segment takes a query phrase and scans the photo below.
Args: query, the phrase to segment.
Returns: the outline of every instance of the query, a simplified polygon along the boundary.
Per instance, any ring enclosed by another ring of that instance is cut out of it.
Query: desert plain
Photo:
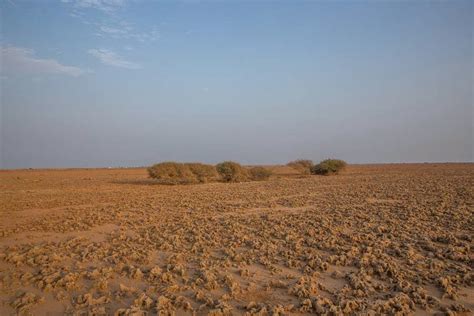
[[[156,184],[142,168],[43,170],[0,170],[0,315],[277,315],[429,315],[434,314],[469,315],[474,312],[473,236],[474,228],[474,164],[386,164],[382,165],[351,165],[338,176],[299,176],[287,167],[272,166],[274,174],[268,181],[169,186]]]

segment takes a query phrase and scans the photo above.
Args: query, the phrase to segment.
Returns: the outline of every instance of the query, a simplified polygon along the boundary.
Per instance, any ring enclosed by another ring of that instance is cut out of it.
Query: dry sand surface
[[[341,315],[432,314],[438,313],[468,315],[474,311],[473,237],[474,164],[352,165],[343,174],[331,177],[286,175],[287,168],[275,168],[277,174],[268,181],[231,184],[215,183],[201,185],[171,186],[158,185],[147,178],[146,169],[34,170],[0,171],[0,315],[21,314],[44,315],[68,314],[77,315],[176,315],[194,314],[229,315],[233,314],[264,315],[315,314]]]

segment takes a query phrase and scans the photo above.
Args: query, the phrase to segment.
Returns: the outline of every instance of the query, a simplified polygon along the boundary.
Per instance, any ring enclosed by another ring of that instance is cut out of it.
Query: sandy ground
[[[0,171],[0,315],[21,314],[46,315],[66,314],[81,315],[209,314],[213,315],[248,314],[268,315],[313,314],[345,315],[428,314],[438,313],[468,315],[474,311],[473,237],[474,225],[474,164],[351,165],[345,173],[334,177],[286,175],[288,168],[274,168],[278,175],[268,181],[231,184],[216,183],[182,186],[162,186],[148,179],[144,169],[38,170]]]

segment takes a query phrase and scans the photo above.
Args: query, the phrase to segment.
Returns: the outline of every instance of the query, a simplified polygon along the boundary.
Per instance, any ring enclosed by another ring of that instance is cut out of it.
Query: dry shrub
[[[336,174],[338,173],[345,168],[347,164],[345,161],[336,159],[326,159],[315,165],[311,168],[311,172],[312,174],[323,175],[327,175]]]
[[[186,165],[190,168],[191,172],[195,175],[197,179],[200,183],[204,183],[208,182],[217,181],[219,177],[219,175],[215,167],[211,165],[208,165],[200,163],[187,163]]]
[[[148,168],[148,172],[151,178],[156,179],[165,184],[179,184],[200,183],[204,183],[213,181],[217,181],[219,176],[214,166],[200,163],[188,163],[166,162],[162,162],[154,165]]]
[[[183,163],[169,162],[162,162],[154,165],[148,168],[148,172],[150,177],[158,180],[162,183],[167,184],[179,184],[194,183],[198,182],[197,176],[193,173],[188,165]]]
[[[226,182],[237,182],[248,181],[249,177],[248,171],[239,164],[235,162],[230,161],[226,161],[216,165],[217,171],[221,177],[222,180]]]
[[[215,166],[198,163],[188,163],[166,162],[156,164],[148,168],[149,177],[159,180],[160,183],[167,184],[180,184],[203,183],[221,180],[225,182],[240,182],[252,180],[257,181],[266,180],[271,176],[272,172],[264,167],[255,167],[247,169],[235,162],[229,161],[225,161]]]
[[[254,167],[248,170],[251,180],[258,181],[267,180],[272,174],[272,172],[270,170],[263,167]]]
[[[311,170],[313,166],[313,160],[299,159],[298,160],[292,161],[287,164],[287,166],[291,167],[299,172],[299,173],[304,174],[311,174]]]

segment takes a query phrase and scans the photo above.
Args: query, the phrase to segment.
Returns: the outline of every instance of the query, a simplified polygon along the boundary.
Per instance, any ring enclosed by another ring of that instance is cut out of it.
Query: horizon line
[[[31,167],[9,168],[0,168],[0,172],[5,171],[17,171],[40,170],[76,170],[99,169],[144,169],[149,167],[152,165],[147,165],[143,166],[102,166],[80,167],[73,167],[75,166],[67,167]],[[421,162],[374,162],[352,163],[348,162],[347,165],[352,166],[383,165],[417,165],[422,164],[426,165],[433,164],[474,164],[474,161],[435,161],[429,162],[425,161]],[[244,166],[286,166],[286,162],[282,164],[278,163],[272,164],[241,164]],[[210,165],[215,165],[211,163],[207,163]],[[177,163],[183,163],[182,161]]]

